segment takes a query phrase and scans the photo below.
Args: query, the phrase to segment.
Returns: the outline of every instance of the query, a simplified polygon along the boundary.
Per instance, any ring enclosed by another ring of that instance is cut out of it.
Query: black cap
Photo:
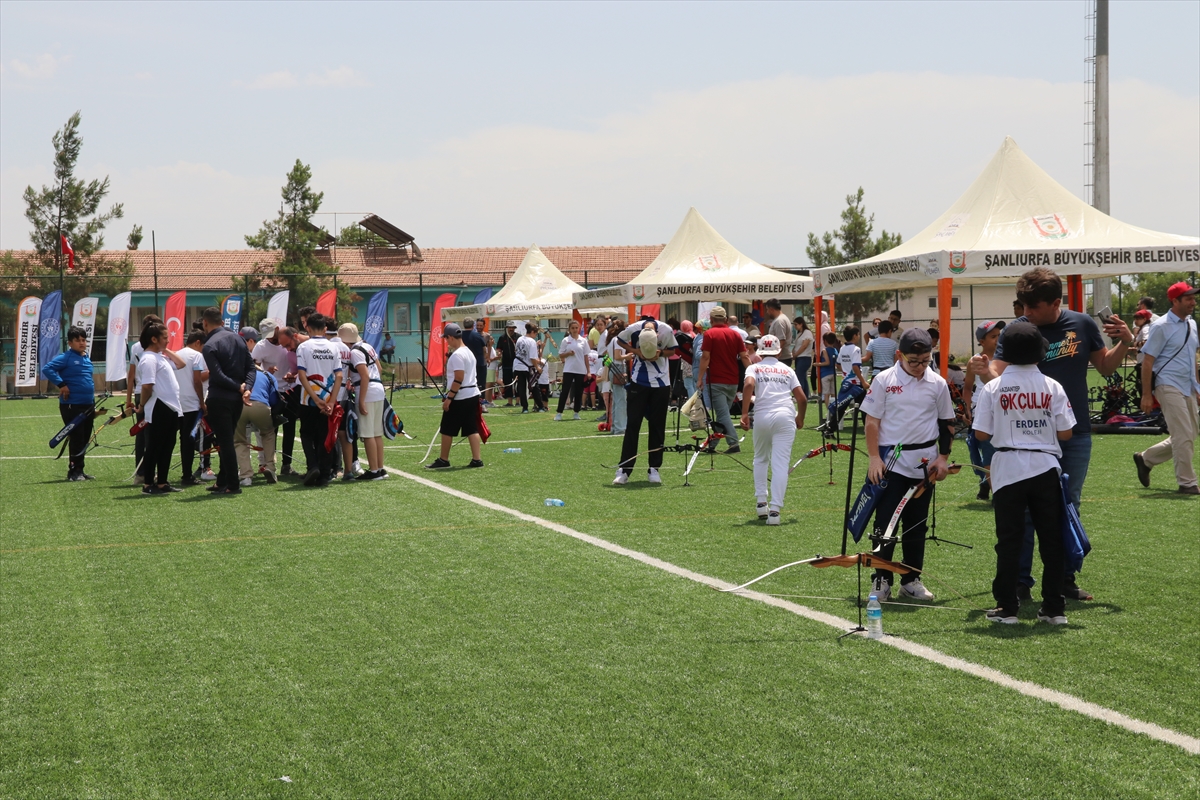
[[[1015,322],[1006,326],[1000,338],[1000,345],[1003,349],[1003,360],[1008,363],[1018,365],[1027,365],[1040,363],[1047,353],[1047,342],[1036,326],[1028,322]]]
[[[443,336],[461,339],[463,335],[462,329],[457,323],[449,322],[445,324],[443,331]]]
[[[898,348],[901,353],[908,354],[923,354],[932,352],[932,340],[927,331],[917,328],[909,328],[903,332],[899,340]]]

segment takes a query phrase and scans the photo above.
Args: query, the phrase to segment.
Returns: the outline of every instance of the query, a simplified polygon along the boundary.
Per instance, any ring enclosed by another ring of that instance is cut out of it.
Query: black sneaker
[[[181,486],[189,487],[201,485],[201,481],[191,476],[186,477],[182,478],[180,482]]]
[[[82,473],[70,472],[72,473],[68,473],[67,480],[69,482],[82,482],[86,480],[86,479]]]
[[[149,496],[157,494],[153,485],[143,485],[141,492],[144,496]]]
[[[319,469],[314,468],[309,470],[304,477],[303,484],[310,487],[316,485],[321,479],[321,474]]]
[[[363,481],[372,480],[375,475],[375,471],[369,470],[365,470],[354,477],[354,480],[359,481]]]
[[[1146,464],[1142,453],[1134,453],[1132,457],[1136,467],[1138,480],[1144,488],[1149,488],[1150,482],[1151,467]]]
[[[1022,602],[1031,602],[1032,600],[1031,587],[1028,586],[1022,583],[1018,583],[1017,592],[1018,600]]]
[[[997,607],[986,612],[986,618],[991,622],[1003,624],[1018,624],[1018,617],[1016,613],[1008,611],[1002,608]]]
[[[730,455],[737,454],[741,452],[740,445],[735,445],[728,448],[725,452],[725,454]]]
[[[990,491],[989,487],[987,483],[981,483],[977,495],[977,500],[986,501],[989,499]]]
[[[95,477],[86,473],[79,473],[83,480],[88,481],[95,480]]]
[[[270,470],[266,470],[264,474],[267,484],[272,485],[276,484],[277,480],[276,473]]]
[[[427,469],[443,469],[448,468],[452,465],[447,461],[439,458],[424,467]]]
[[[1064,613],[1060,611],[1052,614],[1047,612],[1043,609],[1039,608],[1036,619],[1040,622],[1045,622],[1054,625],[1065,625],[1069,623]]]
[[[169,484],[159,486],[155,486],[157,493],[161,494],[180,493],[182,490]]]
[[[1066,599],[1082,601],[1092,601],[1094,596],[1077,586],[1079,585],[1072,582],[1065,585],[1063,595]]]
[[[468,468],[480,468],[484,466],[484,462],[479,459],[473,459],[467,464]]]

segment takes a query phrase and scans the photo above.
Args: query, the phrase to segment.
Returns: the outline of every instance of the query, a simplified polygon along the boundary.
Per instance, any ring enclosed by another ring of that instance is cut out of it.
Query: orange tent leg
[[[939,347],[941,355],[940,371],[943,378],[948,378],[948,369],[951,335],[951,310],[953,283],[953,278],[943,278],[938,280],[938,306],[939,328]]]

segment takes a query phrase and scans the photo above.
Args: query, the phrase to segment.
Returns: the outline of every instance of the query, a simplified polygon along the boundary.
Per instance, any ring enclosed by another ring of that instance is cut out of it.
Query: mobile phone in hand
[[[1105,306],[1096,315],[1102,325],[1112,323],[1113,312],[1109,306]]]

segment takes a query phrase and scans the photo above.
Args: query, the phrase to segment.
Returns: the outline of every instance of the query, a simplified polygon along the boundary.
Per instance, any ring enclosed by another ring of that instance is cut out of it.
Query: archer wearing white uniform
[[[743,398],[753,397],[754,423],[754,480],[758,518],[766,518],[768,525],[780,525],[780,514],[786,494],[790,458],[796,430],[802,427],[806,410],[806,398],[799,379],[793,370],[776,359],[783,346],[776,336],[767,334],[759,340],[757,352],[763,360],[747,367],[744,381]],[[750,428],[750,401],[743,404],[741,423],[744,430]],[[771,478],[768,504],[768,466]]]
[[[861,406],[867,417],[865,430],[870,461],[867,480],[883,486],[876,508],[873,539],[885,534],[889,521],[910,490],[928,480],[931,484],[945,478],[953,436],[954,411],[946,381],[929,368],[932,361],[932,341],[926,331],[914,328],[905,331],[899,341],[900,359],[892,366],[875,377]],[[926,491],[918,495],[912,495],[903,507],[898,527],[889,541],[880,542],[876,552],[883,558],[891,561],[895,547],[895,535],[901,532],[904,564],[917,570],[901,576],[901,594],[914,599],[932,600],[933,596],[920,581],[931,492]],[[891,596],[891,572],[879,569],[874,576],[872,591],[881,602]],[[902,444],[901,454],[890,470],[885,470],[885,462],[894,448]]]

